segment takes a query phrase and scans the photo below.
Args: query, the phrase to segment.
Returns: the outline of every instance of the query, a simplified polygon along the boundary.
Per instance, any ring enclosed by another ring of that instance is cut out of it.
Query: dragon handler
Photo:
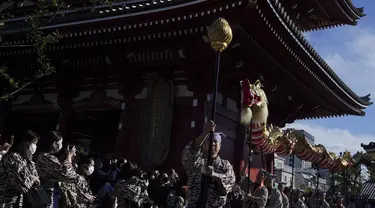
[[[213,133],[213,137],[214,139],[212,144],[210,144],[208,139],[210,132],[215,132],[216,124],[212,121],[211,121],[205,125],[204,132],[197,138],[188,144],[183,151],[182,162],[188,177],[188,188],[187,199],[189,204],[187,208],[201,208],[205,207],[210,208],[222,208],[226,203],[227,195],[231,190],[235,182],[235,174],[232,166],[229,161],[221,159],[219,155],[222,139],[226,136],[222,133]],[[203,204],[203,188],[206,179],[212,180],[211,181],[208,191],[206,207]],[[207,160],[209,145],[212,145],[212,154],[213,162],[207,167]]]

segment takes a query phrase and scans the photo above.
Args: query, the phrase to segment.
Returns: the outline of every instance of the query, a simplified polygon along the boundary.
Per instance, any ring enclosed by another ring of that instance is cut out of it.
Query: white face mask
[[[91,165],[87,168],[89,169],[85,169],[85,172],[87,176],[90,176],[94,171],[94,166],[91,166]]]
[[[62,139],[60,139],[60,140],[53,143],[53,151],[52,149],[53,153],[59,152],[62,148],[63,144],[62,142]]]
[[[29,148],[27,150],[27,154],[31,156],[32,155],[36,152],[37,146],[35,143],[31,143],[29,146]]]

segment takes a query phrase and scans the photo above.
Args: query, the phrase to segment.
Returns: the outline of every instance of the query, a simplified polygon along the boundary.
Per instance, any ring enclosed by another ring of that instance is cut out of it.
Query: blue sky
[[[304,34],[310,42],[320,54],[336,72],[358,95],[363,96],[371,93],[372,101],[375,101],[375,0],[352,0],[357,7],[364,7],[366,16],[359,20],[357,26],[344,26]],[[330,151],[339,152],[347,149],[353,152],[361,150],[360,143],[364,143],[375,142],[375,104],[367,109],[365,117],[358,117],[352,116],[337,118],[323,119],[304,121],[298,121],[287,127],[302,128],[314,135],[317,143],[325,145]]]

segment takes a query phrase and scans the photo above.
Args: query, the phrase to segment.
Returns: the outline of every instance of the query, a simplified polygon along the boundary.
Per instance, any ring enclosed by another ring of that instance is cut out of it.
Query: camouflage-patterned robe
[[[299,199],[298,200],[296,203],[295,201],[294,208],[307,208],[306,204],[301,200],[303,199]]]
[[[206,208],[218,208],[223,207],[226,203],[227,195],[231,190],[235,182],[235,175],[232,166],[229,161],[221,159],[220,157],[216,157],[212,165],[215,172],[219,174],[218,180],[213,180],[208,190],[208,196]],[[184,148],[182,159],[182,163],[185,169],[186,173],[188,177],[188,184],[189,188],[187,194],[187,198],[189,205],[195,205],[200,197],[202,177],[202,173],[204,169],[207,162],[207,158],[203,158],[203,152],[200,150],[196,151],[192,149],[193,142],[191,142]]]
[[[267,206],[266,204],[266,208],[282,208],[283,206],[283,201],[282,196],[280,192],[277,188],[272,188],[270,192],[269,191]]]

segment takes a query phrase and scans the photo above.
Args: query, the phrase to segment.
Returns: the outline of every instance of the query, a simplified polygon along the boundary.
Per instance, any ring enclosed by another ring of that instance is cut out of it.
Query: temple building
[[[351,115],[364,116],[364,110],[371,104],[369,96],[361,97],[352,91],[314,49],[304,37],[303,32],[328,28],[345,24],[355,25],[357,20],[364,15],[363,10],[354,6],[350,0],[287,1],[269,0],[226,0],[128,0],[106,5],[93,5],[87,1],[65,2],[71,6],[46,13],[44,19],[50,21],[40,29],[45,33],[59,31],[61,37],[58,43],[48,46],[48,55],[56,69],[56,73],[27,87],[15,95],[11,104],[4,102],[1,110],[0,133],[9,134],[19,128],[31,128],[39,132],[54,129],[60,130],[67,140],[74,141],[88,152],[106,153],[111,152],[136,162],[144,168],[175,168],[181,171],[181,153],[185,145],[202,132],[204,123],[209,120],[212,85],[212,75],[215,64],[215,53],[206,41],[206,27],[219,17],[227,19],[233,30],[233,39],[227,50],[222,54],[216,122],[218,130],[224,132],[227,136],[222,145],[222,158],[229,159],[234,164],[237,174],[245,166],[248,153],[243,126],[239,123],[240,95],[239,81],[247,77],[250,81],[260,80],[268,97],[270,113],[269,123],[280,126],[302,119],[316,119]],[[24,45],[30,43],[23,32],[27,26],[22,12],[35,6],[30,2],[22,8],[12,6],[6,7],[14,17],[8,20],[2,30],[3,37],[2,45]],[[20,73],[36,69],[35,56],[36,51],[32,48],[14,47],[5,47],[0,50],[1,63],[7,63],[9,68]],[[273,154],[265,156],[265,168],[273,172]],[[262,166],[259,154],[253,161],[254,172]]]

